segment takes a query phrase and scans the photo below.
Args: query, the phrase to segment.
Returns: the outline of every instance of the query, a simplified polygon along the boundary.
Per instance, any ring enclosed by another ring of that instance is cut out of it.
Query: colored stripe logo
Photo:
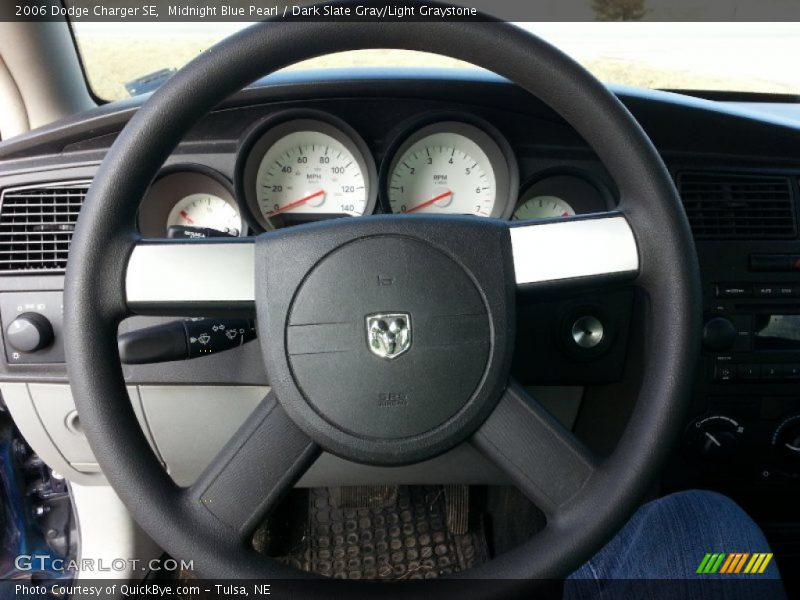
[[[763,574],[773,557],[773,553],[706,553],[695,573],[700,574]]]

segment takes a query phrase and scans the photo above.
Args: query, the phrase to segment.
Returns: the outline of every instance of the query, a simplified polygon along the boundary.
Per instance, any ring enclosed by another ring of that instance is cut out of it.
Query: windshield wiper
[[[165,68],[131,80],[123,85],[130,96],[135,96],[155,91],[158,88],[170,78],[178,70],[174,68]]]

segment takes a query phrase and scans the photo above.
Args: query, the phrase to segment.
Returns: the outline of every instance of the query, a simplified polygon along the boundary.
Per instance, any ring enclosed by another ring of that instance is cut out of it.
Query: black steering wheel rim
[[[209,578],[296,577],[299,573],[244,548],[220,522],[195,510],[192,497],[173,483],[152,453],[129,404],[116,346],[117,325],[130,311],[124,296],[126,267],[139,238],[134,226],[138,204],[162,164],[191,126],[231,94],[265,74],[307,58],[339,51],[386,47],[433,52],[464,60],[501,74],[544,101],[574,127],[596,151],[621,191],[620,209],[630,223],[638,245],[640,266],[636,283],[646,291],[649,300],[645,368],[637,405],[614,453],[601,461],[582,491],[562,507],[542,533],[520,547],[461,576],[523,580],[557,578],[567,575],[601,547],[631,515],[680,429],[698,346],[699,277],[691,234],[669,174],[646,135],[616,97],[584,69],[545,42],[507,23],[260,23],[220,43],[182,69],[145,103],[117,138],[96,175],[73,238],[65,286],[65,340],[70,381],[86,434],[106,477],[144,530],[169,553],[194,560],[200,574]]]

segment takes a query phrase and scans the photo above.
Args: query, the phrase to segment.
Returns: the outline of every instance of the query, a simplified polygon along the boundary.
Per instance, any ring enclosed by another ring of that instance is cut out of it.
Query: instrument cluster
[[[517,160],[508,141],[494,126],[472,115],[457,113],[434,114],[406,125],[388,142],[378,167],[373,151],[355,129],[337,117],[319,110],[286,110],[256,124],[241,138],[232,182],[213,170],[192,165],[169,168],[154,183],[140,208],[139,229],[147,237],[197,237],[240,236],[325,219],[355,217],[374,213],[464,215],[520,220],[559,218],[611,209],[613,197],[607,186],[587,173],[574,168],[549,168],[520,184]]]

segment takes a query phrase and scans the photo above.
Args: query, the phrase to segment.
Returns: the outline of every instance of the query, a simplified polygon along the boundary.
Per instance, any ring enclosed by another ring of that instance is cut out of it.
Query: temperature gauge
[[[611,207],[610,194],[602,184],[587,173],[573,169],[555,169],[540,173],[523,189],[511,219],[518,220],[555,219],[605,211]]]
[[[513,220],[541,219],[550,218],[561,218],[575,215],[575,211],[571,205],[560,197],[544,195],[535,195],[526,199],[524,195],[521,202],[516,209],[512,217]]]

